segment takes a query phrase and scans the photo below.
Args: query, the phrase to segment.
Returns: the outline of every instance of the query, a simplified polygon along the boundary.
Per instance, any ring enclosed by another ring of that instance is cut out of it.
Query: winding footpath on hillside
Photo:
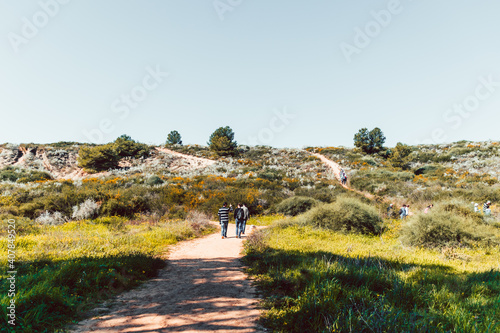
[[[228,239],[222,239],[219,232],[203,238],[182,242],[173,247],[169,253],[167,267],[159,272],[159,276],[145,283],[139,288],[122,294],[112,301],[108,309],[103,309],[103,315],[80,322],[72,332],[76,333],[85,332],[221,332],[265,332],[256,324],[260,314],[255,290],[243,271],[241,262],[242,240],[235,237],[235,224],[229,224]],[[247,234],[250,229],[247,225]]]
[[[190,165],[194,168],[204,168],[214,164],[216,161],[205,158],[198,157],[181,153],[162,147],[157,147],[156,149],[161,152],[175,156],[183,159],[190,163]]]
[[[341,186],[342,186],[346,189],[357,193],[364,196],[369,199],[374,199],[374,195],[370,193],[357,190],[352,188],[347,185],[342,184],[341,181],[340,172],[342,168],[339,164],[325,157],[325,156],[318,153],[311,153],[311,154],[319,159],[325,164],[332,170],[335,177],[339,182]]]

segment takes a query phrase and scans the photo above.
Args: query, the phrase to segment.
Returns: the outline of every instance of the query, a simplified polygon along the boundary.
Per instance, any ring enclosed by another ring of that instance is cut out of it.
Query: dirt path
[[[194,156],[180,153],[166,148],[161,147],[157,147],[156,149],[161,152],[175,156],[179,157],[188,161],[189,161],[193,168],[204,168],[214,164],[216,161],[204,158]]]
[[[104,315],[81,322],[73,332],[139,332],[143,333],[166,332],[264,332],[256,325],[260,315],[254,289],[242,270],[241,258],[242,240],[235,237],[235,224],[229,224],[228,239],[221,239],[220,232],[206,237],[180,243],[173,247],[169,255],[166,268],[161,270],[158,277],[147,282],[139,288],[122,294],[114,300]]]
[[[374,199],[374,195],[370,193],[366,192],[363,192],[352,188],[347,185],[343,185],[341,182],[340,175],[341,166],[337,163],[331,160],[320,154],[316,153],[310,153],[314,156],[318,158],[330,168],[331,168],[334,174],[335,178],[339,181],[340,185],[349,190],[357,193],[364,196],[369,199]]]

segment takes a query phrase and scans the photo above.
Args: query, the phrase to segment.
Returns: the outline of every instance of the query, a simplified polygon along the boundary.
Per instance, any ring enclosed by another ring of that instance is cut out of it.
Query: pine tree
[[[354,145],[359,148],[364,152],[368,154],[373,154],[378,153],[384,150],[383,144],[385,143],[386,138],[380,128],[377,127],[370,131],[366,128],[361,129],[355,134],[354,139]]]
[[[169,145],[173,145],[177,144],[182,145],[182,140],[181,136],[179,132],[175,130],[174,130],[170,132],[167,137],[167,141],[166,144]]]
[[[231,156],[236,154],[237,143],[234,139],[234,133],[232,129],[228,126],[224,127],[221,127],[216,130],[212,134],[209,139],[208,146],[209,144],[210,149],[220,156],[229,155]]]

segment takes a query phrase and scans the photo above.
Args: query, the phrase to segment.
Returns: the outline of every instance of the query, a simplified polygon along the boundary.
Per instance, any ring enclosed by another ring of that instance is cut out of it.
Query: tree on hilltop
[[[175,130],[174,130],[170,132],[167,137],[167,141],[166,144],[169,145],[173,145],[177,144],[182,145],[182,140],[181,136],[179,132]]]
[[[231,156],[236,154],[237,143],[234,139],[234,133],[232,129],[228,126],[224,127],[220,127],[212,133],[207,144],[209,145],[210,149],[220,156],[224,156],[227,155]]]
[[[364,152],[368,154],[373,154],[378,153],[386,149],[382,146],[385,142],[386,138],[380,128],[377,127],[370,131],[366,128],[361,129],[355,134],[354,139],[354,145],[359,148]]]
[[[150,156],[150,147],[145,144],[139,143],[132,139],[130,136],[123,134],[115,140],[114,145],[115,150],[120,158],[129,157],[137,158],[146,157]]]

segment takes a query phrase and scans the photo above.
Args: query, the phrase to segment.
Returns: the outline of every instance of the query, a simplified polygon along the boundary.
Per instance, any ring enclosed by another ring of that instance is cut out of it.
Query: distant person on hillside
[[[409,207],[411,206],[407,205],[406,204],[405,213],[405,218],[409,216],[410,214]]]
[[[249,218],[249,209],[247,208],[245,203],[243,203],[242,208],[244,212],[244,218],[242,228],[242,234],[245,234],[246,226],[246,224]]]
[[[388,206],[387,211],[387,217],[390,218],[392,216],[393,212],[393,203],[392,203]]]
[[[346,185],[347,181],[347,177],[345,172],[342,168],[340,171],[341,184],[344,185]]]
[[[400,208],[399,213],[400,219],[404,219],[406,215],[406,206],[404,203],[403,206]]]
[[[474,206],[474,212],[476,213],[480,213],[480,209],[477,207],[479,206],[478,203],[475,203]]]
[[[234,212],[234,216],[236,225],[236,236],[237,238],[241,238],[241,234],[243,227],[243,223],[245,214],[241,204],[238,204],[237,207]]]
[[[488,202],[484,203],[483,208],[483,214],[488,215],[492,214],[491,213],[491,211],[490,207],[491,203],[490,201],[486,201]]]
[[[430,205],[425,208],[424,213],[426,213],[426,215],[429,211],[429,210],[433,208],[433,204]]]
[[[221,227],[221,231],[222,239],[227,238],[227,230],[229,219],[229,212],[233,212],[232,205],[230,205],[228,209],[226,201],[224,202],[222,207],[219,209],[218,214]]]

